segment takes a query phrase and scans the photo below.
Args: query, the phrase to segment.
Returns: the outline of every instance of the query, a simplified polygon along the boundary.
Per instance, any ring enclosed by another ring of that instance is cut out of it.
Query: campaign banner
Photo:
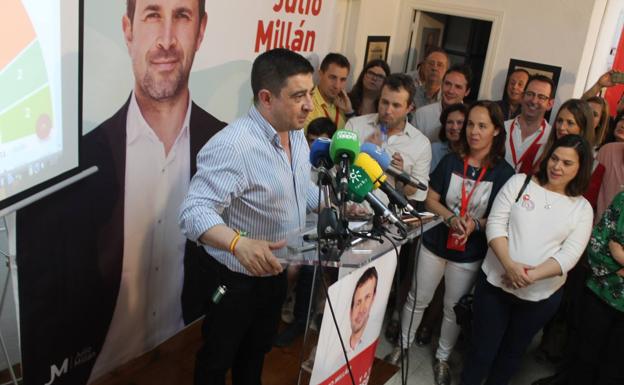
[[[204,250],[182,236],[177,216],[196,166],[196,155],[209,138],[234,119],[247,113],[252,101],[250,76],[253,59],[266,50],[282,46],[302,54],[315,63],[329,51],[338,24],[334,21],[335,2],[319,0],[270,0],[205,1],[206,19],[198,17],[200,0],[134,0],[84,0],[82,66],[83,130],[81,164],[97,165],[99,172],[18,212],[17,237],[24,385],[87,384],[159,345],[202,314],[203,286],[201,259],[208,257]],[[171,129],[171,115],[179,114],[175,129],[189,133],[166,145],[153,127]],[[160,100],[171,100],[171,114],[157,114],[149,107]],[[190,99],[181,96],[189,89]]]
[[[366,385],[369,380],[386,308],[397,263],[396,255],[394,250],[342,277],[328,289],[328,295],[333,307],[341,337],[345,347],[349,365],[356,385]],[[348,368],[328,303],[326,303],[310,383],[312,385],[347,385],[352,383]]]
[[[258,54],[272,48],[288,48],[301,54],[310,60],[316,68],[332,46],[341,24],[336,21],[336,2],[331,0],[254,0],[220,1],[209,0],[205,2],[208,19],[201,47],[195,54],[189,85],[193,100],[200,106],[222,120],[228,122],[246,113],[252,101],[250,75],[252,62]],[[87,133],[113,114],[127,98],[133,83],[132,65],[124,39],[121,22],[126,6],[126,0],[85,0],[84,51],[84,83],[83,132]]]

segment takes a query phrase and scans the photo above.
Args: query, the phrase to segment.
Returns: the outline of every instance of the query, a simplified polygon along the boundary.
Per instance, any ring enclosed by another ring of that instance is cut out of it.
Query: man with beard
[[[539,160],[550,135],[551,126],[544,118],[545,113],[553,107],[554,101],[554,85],[551,79],[542,75],[533,75],[528,80],[521,104],[521,114],[514,119],[505,121],[505,127],[507,134],[505,160],[518,172],[529,174],[533,172]]]
[[[382,88],[378,108],[378,113],[356,117],[349,120],[345,128],[356,132],[361,141],[373,143],[383,148],[392,158],[392,166],[407,173],[417,180],[427,183],[429,179],[429,171],[431,159],[431,146],[429,140],[419,131],[407,121],[407,116],[413,109],[413,99],[414,87],[412,78],[403,74],[392,74],[386,78]],[[408,185],[403,187],[405,194],[411,199],[422,201],[426,198],[426,192]],[[381,199],[388,199],[383,195]]]
[[[122,27],[135,79],[133,91],[121,109],[87,136],[86,148],[103,148],[110,153],[110,160],[104,157],[93,161],[102,170],[111,170],[111,180],[103,181],[107,172],[102,172],[98,183],[115,196],[113,215],[102,227],[97,252],[106,289],[100,306],[108,306],[112,317],[107,318],[108,331],[91,374],[91,381],[121,364],[151,349],[176,333],[184,326],[182,297],[183,281],[185,286],[185,321],[189,322],[200,315],[202,299],[192,297],[200,294],[197,264],[203,249],[188,244],[178,229],[177,214],[196,169],[196,155],[207,140],[225,125],[192,102],[188,86],[188,80],[195,53],[200,48],[207,22],[204,0],[128,0],[126,13],[122,19]]]

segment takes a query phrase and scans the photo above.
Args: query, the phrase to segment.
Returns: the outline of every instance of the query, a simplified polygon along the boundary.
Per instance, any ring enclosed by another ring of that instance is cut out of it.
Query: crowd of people
[[[351,67],[345,56],[330,52],[321,63],[305,130],[310,143],[319,136],[331,138],[336,129],[353,130],[363,142],[375,143],[391,156],[393,166],[428,184],[427,192],[405,187],[404,193],[414,204],[438,215],[444,221],[424,234],[419,254],[407,244],[401,254],[405,268],[415,261],[415,274],[401,278],[408,289],[400,307],[391,313],[386,336],[397,345],[385,359],[395,364],[416,339],[420,346],[431,341],[431,331],[440,328],[433,368],[435,385],[451,384],[449,357],[461,332],[453,309],[462,296],[474,292],[472,331],[461,377],[461,384],[508,384],[531,340],[544,328],[543,343],[547,340],[555,316],[565,319],[567,335],[560,350],[569,352],[564,359],[549,358],[561,364],[557,375],[539,380],[535,384],[600,383],[623,383],[624,374],[613,361],[596,359],[608,354],[613,360],[624,348],[608,342],[623,336],[624,265],[622,261],[621,198],[617,200],[624,184],[624,110],[611,119],[608,105],[598,93],[613,85],[607,73],[579,99],[568,99],[557,109],[552,128],[545,116],[554,106],[555,86],[550,78],[518,69],[509,74],[501,100],[464,103],[471,90],[472,73],[466,65],[450,65],[448,55],[437,47],[428,54],[416,73],[391,73],[383,60],[367,62],[350,92],[344,91]],[[310,277],[291,283],[297,292],[295,321],[278,336],[276,346],[287,346],[303,332],[312,282]],[[591,305],[602,318],[582,321],[581,317]],[[603,324],[599,338],[587,326],[598,323]],[[591,247],[598,249],[598,233],[602,238],[599,256],[592,257]],[[569,375],[583,367],[584,376]]]
[[[261,54],[253,64],[251,80],[255,100],[248,114],[219,131],[197,154],[197,169],[181,209],[180,222],[184,235],[201,246],[212,257],[205,264],[210,291],[228,288],[223,298],[205,305],[204,344],[197,356],[195,379],[196,384],[223,383],[226,371],[231,368],[233,384],[259,383],[265,353],[273,346],[287,346],[304,331],[309,310],[320,307],[310,301],[314,272],[310,267],[284,269],[276,257],[283,250],[285,233],[305,225],[306,213],[318,207],[318,191],[312,180],[307,148],[319,137],[331,138],[337,129],[356,132],[361,142],[373,143],[388,153],[393,167],[428,185],[427,192],[405,185],[402,191],[414,205],[435,213],[443,220],[423,235],[421,248],[403,247],[399,264],[414,265],[414,273],[401,276],[405,294],[401,304],[392,310],[386,335],[398,343],[386,359],[395,364],[415,340],[427,344],[436,319],[442,319],[433,368],[435,385],[451,384],[450,356],[462,331],[453,309],[463,296],[475,292],[470,344],[461,375],[461,384],[508,384],[530,342],[543,327],[546,341],[549,322],[560,311],[569,324],[565,348],[568,353],[557,375],[537,383],[558,383],[611,384],[622,383],[624,374],[616,359],[624,352],[622,344],[611,343],[623,337],[624,261],[621,206],[624,177],[624,111],[610,123],[608,105],[597,93],[610,84],[607,73],[582,99],[569,99],[557,109],[553,128],[544,116],[553,108],[555,88],[551,78],[518,70],[509,75],[502,100],[464,103],[471,91],[472,73],[466,65],[451,65],[448,55],[441,49],[432,49],[416,74],[391,73],[384,60],[367,62],[350,92],[345,91],[352,66],[344,55],[330,52],[321,62],[314,85],[312,65],[300,55],[280,48]],[[294,291],[294,313],[288,326],[277,336],[277,326],[287,291]],[[353,212],[366,212],[366,206],[355,206]]]

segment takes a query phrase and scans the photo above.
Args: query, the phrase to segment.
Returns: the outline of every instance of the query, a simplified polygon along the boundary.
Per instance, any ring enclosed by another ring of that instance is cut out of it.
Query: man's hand
[[[336,106],[344,112],[344,114],[349,115],[353,113],[353,108],[350,99],[344,89],[337,95],[337,96],[334,102]]]
[[[368,142],[374,144],[378,146],[382,146],[383,143],[380,131],[378,130],[376,130],[364,140],[364,142]]]
[[[363,204],[360,204],[348,202],[347,204],[346,211],[346,215],[350,217],[363,217],[367,216],[371,214],[367,207]]]
[[[396,152],[395,151],[392,155],[392,158],[391,165],[401,171],[405,170],[404,169],[404,161],[400,153]]]
[[[613,69],[600,76],[600,77],[597,82],[597,83],[601,88],[614,86],[615,84],[611,79],[611,74],[613,73]]]
[[[277,242],[271,242],[241,237],[234,249],[234,255],[243,266],[255,276],[274,275],[281,273],[283,269],[277,258],[273,255],[272,251],[280,249],[286,246],[286,240],[282,240]]]

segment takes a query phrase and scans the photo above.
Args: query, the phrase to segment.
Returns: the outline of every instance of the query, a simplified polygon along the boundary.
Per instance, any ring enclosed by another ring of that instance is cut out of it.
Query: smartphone
[[[610,76],[612,82],[618,84],[623,84],[624,82],[624,72],[612,72]]]

